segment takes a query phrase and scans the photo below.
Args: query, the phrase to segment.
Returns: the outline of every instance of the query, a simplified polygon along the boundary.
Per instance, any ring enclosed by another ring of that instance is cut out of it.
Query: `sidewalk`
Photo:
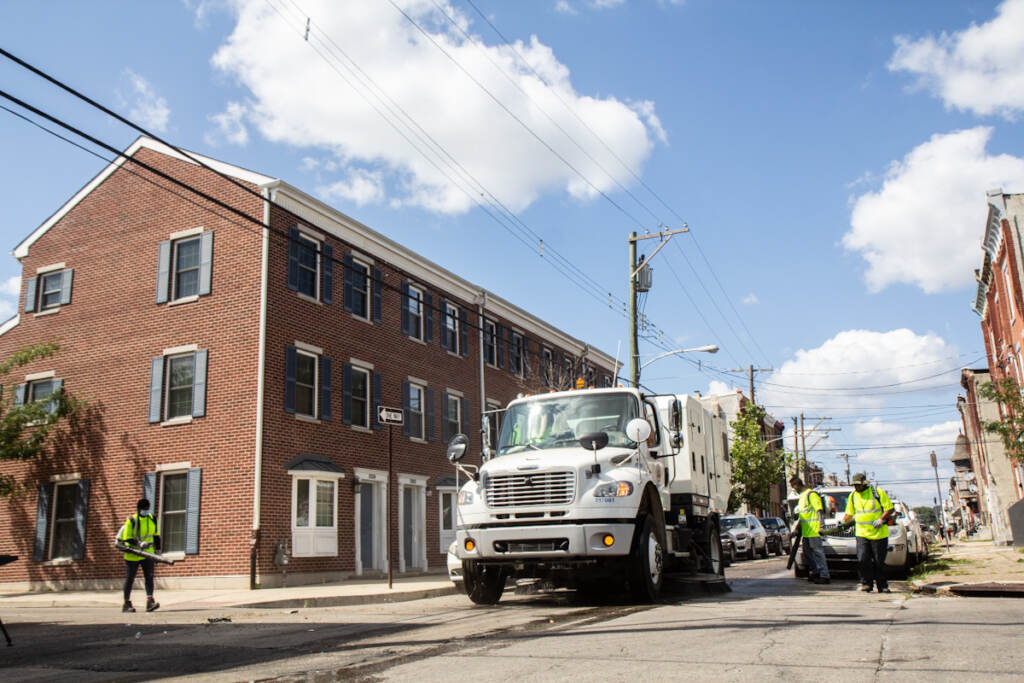
[[[239,589],[196,590],[192,589],[157,589],[156,597],[161,606],[161,611],[171,609],[258,608],[306,608],[396,602],[443,596],[455,593],[457,589],[444,573],[394,579],[393,586],[389,591],[386,579],[362,580],[350,580],[332,584],[322,584],[253,590]],[[99,591],[36,592],[0,594],[0,603],[9,607],[29,608],[38,607],[92,607],[115,608],[120,606],[123,598],[120,590]],[[137,586],[133,594],[136,607],[145,604],[145,594]]]
[[[1024,554],[1017,548],[993,545],[991,541],[957,539],[950,542],[949,551],[943,546],[932,546],[932,555],[910,576],[909,583],[915,592],[935,594],[986,597],[1024,597]]]

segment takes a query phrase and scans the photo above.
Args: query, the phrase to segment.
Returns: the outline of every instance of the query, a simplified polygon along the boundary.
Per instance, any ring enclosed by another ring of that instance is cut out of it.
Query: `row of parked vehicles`
[[[752,514],[724,516],[721,521],[723,553],[726,563],[730,564],[741,558],[750,560],[757,556],[767,558],[771,553],[777,556],[789,552],[791,548],[790,530],[784,520],[778,517],[756,517]]]

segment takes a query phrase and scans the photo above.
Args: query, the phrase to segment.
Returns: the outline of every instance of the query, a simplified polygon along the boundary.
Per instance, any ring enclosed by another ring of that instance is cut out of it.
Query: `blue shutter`
[[[447,299],[441,298],[439,305],[439,316],[440,320],[439,331],[439,340],[441,348],[447,350],[451,350],[450,347],[449,333],[447,324],[448,322]]]
[[[467,313],[466,309],[460,309],[459,322],[459,336],[460,340],[459,345],[462,357],[469,357],[468,334]]]
[[[52,485],[48,483],[39,484],[37,498],[37,512],[33,556],[34,562],[42,562],[46,560],[46,544],[48,528],[48,517],[50,509],[50,504]]]
[[[84,558],[88,512],[90,485],[89,480],[80,480],[77,485],[74,513],[75,524],[74,535],[72,542],[72,559],[79,560]]]
[[[211,293],[212,275],[213,241],[213,231],[206,231],[201,234],[200,239],[200,269],[198,295],[207,295]]]
[[[156,495],[157,473],[154,472],[144,474],[143,479],[143,484],[142,497],[148,500],[151,506],[150,508],[151,512],[155,512],[158,508],[157,506]]]
[[[435,421],[434,398],[434,390],[427,387],[424,391],[426,395],[425,399],[426,405],[425,415],[426,429],[426,433],[425,437],[427,441],[433,441],[435,438]]]
[[[36,299],[37,281],[37,277],[32,277],[27,279],[26,283],[24,305],[24,312],[31,312],[35,310]]]
[[[192,417],[201,417],[205,415],[208,350],[197,350],[194,356],[194,377],[192,397]]]
[[[319,415],[320,419],[328,422],[331,418],[332,382],[332,359],[322,355],[319,360],[319,367],[320,375],[319,380],[320,388]]]
[[[71,303],[73,273],[73,269],[65,269],[62,274],[61,294],[60,299],[60,305],[67,305]]]
[[[149,423],[156,423],[161,422],[162,418],[162,395],[163,397],[162,385],[164,365],[164,360],[162,356],[151,359],[151,366],[150,398],[149,411]]]
[[[355,294],[353,286],[355,275],[354,266],[355,268],[354,260],[351,253],[346,253],[343,259],[344,271],[344,275],[343,279],[344,285],[344,309],[349,312],[354,311],[354,300]]]
[[[466,398],[461,398],[461,432],[469,437],[470,434],[470,401]]]
[[[424,292],[424,341],[427,343],[432,343],[433,337],[433,321],[434,317],[433,298],[429,292]]]
[[[289,227],[289,234],[288,260],[287,287],[292,290],[298,291],[299,263],[299,252],[300,248],[299,237],[300,233],[297,227]]]
[[[187,477],[185,540],[185,553],[194,555],[199,553],[199,534],[201,479],[201,468],[192,468],[188,470]]]
[[[378,268],[374,267],[372,270],[372,302],[371,309],[373,322],[378,323],[382,323],[382,271]]]
[[[285,389],[284,408],[287,413],[296,413],[296,390],[297,368],[297,352],[296,347],[290,346],[286,346],[285,371]]]
[[[344,424],[349,425],[352,423],[352,366],[347,363],[343,363],[343,407],[342,418]]]
[[[156,303],[163,303],[167,301],[169,296],[170,274],[171,250],[171,241],[164,241],[159,244],[158,253],[158,275],[156,293]]]
[[[499,369],[505,369],[505,351],[504,328],[500,325],[495,325],[495,331],[496,351],[497,365]]]
[[[333,283],[334,279],[333,272],[334,259],[333,254],[333,246],[324,243],[322,246],[321,267],[321,299],[324,304],[333,304]]]
[[[16,386],[13,401],[12,407],[17,408],[23,406],[26,396],[27,388],[27,384],[21,384]]]
[[[402,428],[404,436],[410,436],[410,409],[411,405],[410,400],[410,383],[407,381],[402,381],[402,396],[403,414],[404,416]]]
[[[448,396],[447,392],[441,392],[442,420],[441,419],[442,433],[442,442],[447,444],[450,439],[453,435],[450,432],[447,410],[448,402]]]
[[[382,403],[382,393],[381,378],[380,373],[372,372],[372,400],[371,421],[373,430],[381,430],[382,426],[378,418],[378,410]]]
[[[401,283],[401,330],[404,335],[410,335],[411,322],[409,313],[410,295],[409,285],[408,281],[403,280]]]

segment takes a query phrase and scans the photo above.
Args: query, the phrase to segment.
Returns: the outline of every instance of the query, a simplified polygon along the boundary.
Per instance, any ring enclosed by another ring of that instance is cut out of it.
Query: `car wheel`
[[[767,540],[765,540],[765,542],[761,549],[760,553],[761,557],[765,559],[769,557],[769,554]]]
[[[746,555],[746,560],[752,560],[755,558],[755,554],[754,543],[752,542],[748,549]]]
[[[783,546],[781,540],[776,543],[775,550],[775,556],[779,556],[783,555]]]

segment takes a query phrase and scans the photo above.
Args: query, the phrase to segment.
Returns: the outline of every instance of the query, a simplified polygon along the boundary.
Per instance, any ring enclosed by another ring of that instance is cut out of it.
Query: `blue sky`
[[[758,400],[792,429],[792,414],[830,415],[836,431],[810,455],[830,472],[841,469],[835,448],[858,454],[855,462],[912,503],[931,503],[935,484],[906,482],[931,476],[927,455],[934,442],[946,478],[957,426],[958,367],[985,365],[978,318],[970,309],[986,211],[986,189],[1024,192],[1024,0],[844,3],[634,0],[366,0],[356,3],[271,0],[190,2],[7,3],[0,32],[0,46],[183,147],[285,180],[429,258],[608,352],[626,360],[627,233],[691,227],[654,257],[654,287],[643,302],[655,341],[640,344],[644,360],[666,349],[718,343],[719,354],[664,358],[644,370],[643,384],[661,392],[718,391],[747,386],[746,376],[722,372],[750,364],[775,371],[758,375]],[[0,109],[0,178],[11,200],[0,227],[0,240],[12,249],[106,164]],[[73,100],[6,60],[0,60],[0,87],[122,149],[137,133]],[[14,313],[20,264],[0,258],[0,315]],[[559,254],[580,270],[570,278],[551,266]]]

